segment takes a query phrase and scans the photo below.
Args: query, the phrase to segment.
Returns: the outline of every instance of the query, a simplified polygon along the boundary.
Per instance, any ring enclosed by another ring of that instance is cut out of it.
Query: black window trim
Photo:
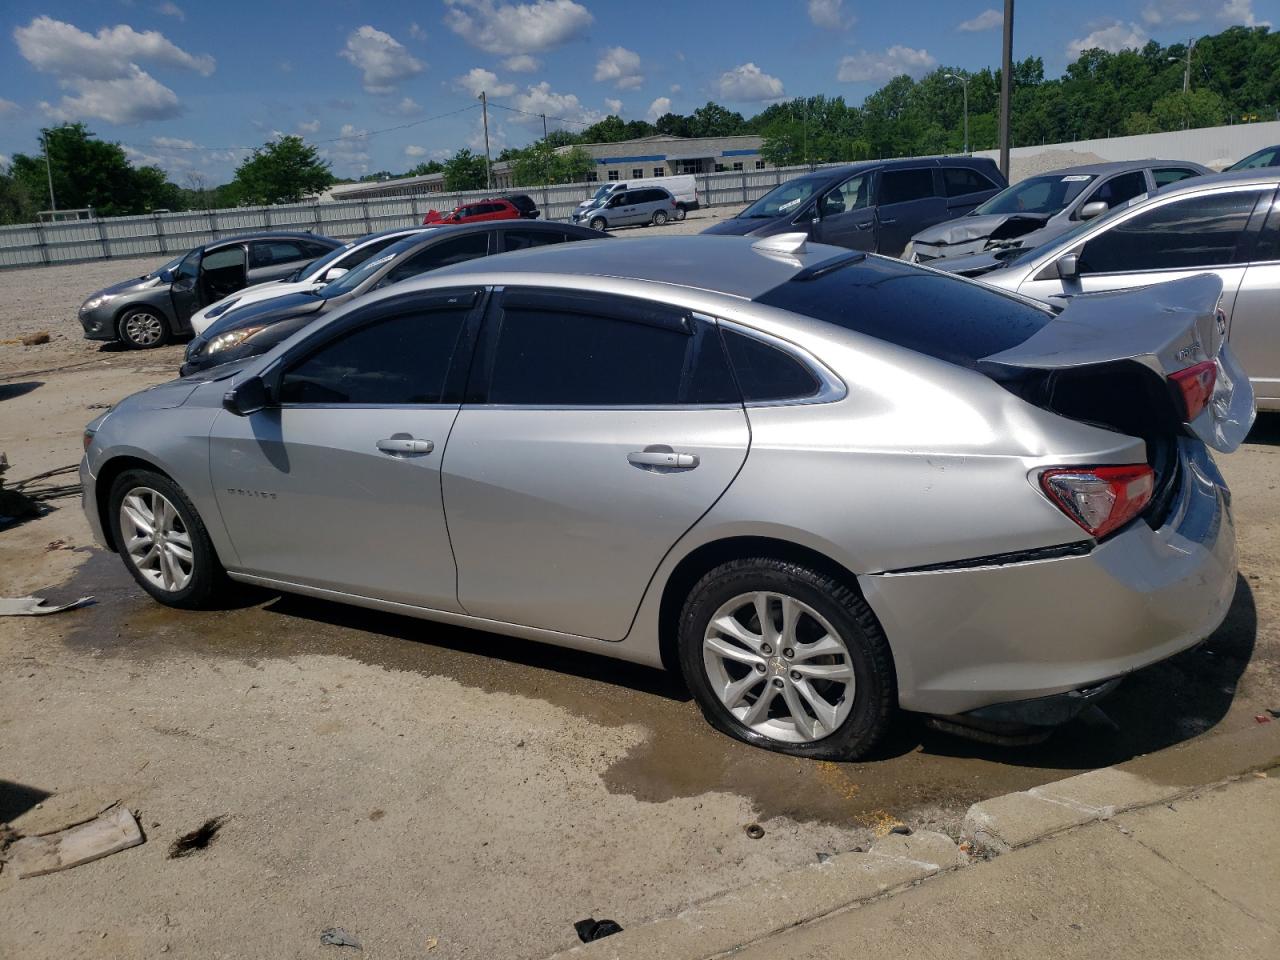
[[[1219,188],[1174,195],[1151,207],[1136,211],[1129,216],[1108,225],[1105,230],[1099,230],[1079,239],[1070,249],[1061,251],[1047,262],[1055,266],[1058,259],[1068,253],[1081,254],[1090,241],[1142,214],[1185,200],[1201,197],[1256,191],[1258,195],[1246,223],[1241,241],[1242,247],[1237,251],[1241,256],[1240,262],[1198,265],[1193,267],[1163,267],[1127,270],[1097,271],[1080,274],[1089,277],[1124,276],[1195,271],[1207,271],[1238,268],[1244,269],[1252,262],[1249,258],[1254,251],[1260,230],[1260,223],[1255,219],[1261,202],[1274,195],[1274,189],[1264,185],[1250,184],[1226,189]],[[1040,279],[1039,274],[1034,274],[1033,279]]]
[[[363,310],[355,310],[296,344],[259,375],[267,386],[271,409],[419,409],[457,408],[461,403],[467,375],[476,346],[479,323],[488,301],[488,289],[478,286],[461,286],[412,292],[378,301]],[[279,403],[282,378],[287,371],[338,339],[354,331],[409,312],[448,308],[450,300],[469,297],[472,302],[456,307],[467,313],[446,377],[444,393],[440,402],[435,404],[327,403]]]
[[[763,343],[782,352],[801,365],[819,382],[819,388],[815,393],[804,397],[763,400],[745,400],[743,406],[749,409],[754,408],[795,406],[838,402],[848,396],[847,386],[834,372],[805,349],[793,342],[738,321],[721,317],[713,321],[710,317],[695,313],[694,317],[718,324],[720,328]]]

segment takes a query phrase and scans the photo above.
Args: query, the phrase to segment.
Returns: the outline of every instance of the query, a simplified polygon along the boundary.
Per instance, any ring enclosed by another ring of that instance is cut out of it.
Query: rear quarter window
[[[1052,312],[967,280],[881,258],[871,257],[809,279],[788,281],[757,298],[757,302],[819,320],[967,368],[977,368],[981,359],[1023,343],[1053,318]]]

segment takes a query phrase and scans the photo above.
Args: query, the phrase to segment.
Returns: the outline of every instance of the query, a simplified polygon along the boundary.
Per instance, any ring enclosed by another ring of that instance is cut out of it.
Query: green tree
[[[473,153],[470,149],[463,148],[443,164],[444,182],[445,189],[449,191],[475,190],[484,188],[487,183],[487,173],[485,157]]]
[[[0,223],[7,224],[29,223],[35,220],[38,207],[26,184],[7,173],[0,173]]]
[[[321,159],[315,146],[307,144],[299,136],[285,135],[258,148],[237,167],[232,185],[240,200],[245,203],[260,204],[294,203],[323,191],[334,182],[329,163]]]
[[[423,176],[443,172],[444,168],[443,164],[436,160],[432,160],[417,164],[403,175],[409,177]]]
[[[1227,120],[1228,108],[1223,98],[1208,88],[1199,88],[1186,93],[1179,92],[1166,95],[1152,105],[1150,114],[1154,127],[1161,131],[1170,131],[1223,124]]]
[[[587,151],[580,146],[575,146],[557,155],[556,183],[578,183],[586,181],[587,174],[595,165],[595,160]]]

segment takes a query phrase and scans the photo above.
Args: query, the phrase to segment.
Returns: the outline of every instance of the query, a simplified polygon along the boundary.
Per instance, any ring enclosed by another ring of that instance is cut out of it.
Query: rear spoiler
[[[1215,274],[1204,274],[1145,287],[1071,297],[1062,313],[1022,344],[985,358],[984,362],[1013,368],[1048,371],[1073,369],[1123,361],[1139,362],[1166,380],[1190,367],[1209,361],[1216,362],[1217,376],[1211,401],[1188,422],[1188,430],[1215,449],[1230,453],[1244,440],[1256,416],[1251,384],[1226,343],[1226,319],[1220,307],[1223,283]]]

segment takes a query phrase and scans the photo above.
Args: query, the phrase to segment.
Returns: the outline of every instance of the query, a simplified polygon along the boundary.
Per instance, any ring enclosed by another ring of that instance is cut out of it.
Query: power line
[[[470,111],[480,109],[480,104],[474,104],[451,111],[377,130],[307,141],[314,144],[324,144],[355,140],[365,140],[375,136],[410,128]],[[260,145],[254,146],[235,145],[225,146],[141,143],[120,142],[137,149],[158,150],[214,151],[223,150],[251,150],[258,149]]]
[[[542,113],[535,113],[504,105],[493,102],[489,102],[490,107],[504,110],[546,120],[552,120],[588,127],[595,125],[596,121],[584,121],[554,116]]]

